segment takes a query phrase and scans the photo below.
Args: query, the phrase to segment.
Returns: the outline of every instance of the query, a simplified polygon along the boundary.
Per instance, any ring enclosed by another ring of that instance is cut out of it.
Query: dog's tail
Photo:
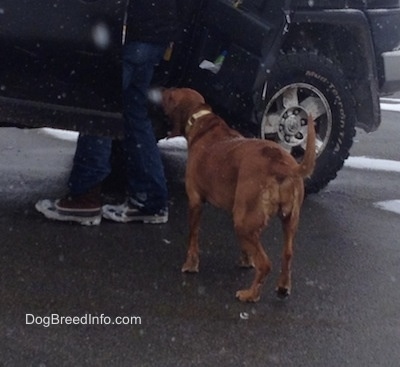
[[[316,136],[314,124],[314,120],[310,114],[308,117],[308,126],[306,147],[304,155],[302,162],[298,165],[298,174],[303,177],[309,177],[312,173],[314,169],[315,165],[316,157],[316,149],[315,145],[316,141]]]

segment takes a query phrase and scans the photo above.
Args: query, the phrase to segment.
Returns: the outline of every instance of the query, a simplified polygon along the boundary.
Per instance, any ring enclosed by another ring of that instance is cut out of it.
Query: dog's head
[[[168,89],[151,91],[149,97],[154,102],[161,105],[165,114],[171,121],[173,125],[170,136],[185,135],[185,127],[190,117],[196,112],[203,107],[206,106],[204,98],[201,94],[194,90],[189,88],[172,88]]]

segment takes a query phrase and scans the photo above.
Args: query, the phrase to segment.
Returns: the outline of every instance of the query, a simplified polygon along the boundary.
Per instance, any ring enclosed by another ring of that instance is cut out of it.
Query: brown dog
[[[248,139],[229,127],[221,118],[214,114],[199,93],[191,89],[167,89],[162,92],[162,103],[165,114],[171,119],[174,127],[171,135],[184,135],[188,142],[188,159],[186,171],[186,187],[189,203],[190,237],[187,258],[182,268],[182,272],[198,272],[199,262],[199,248],[198,244],[199,226],[202,204],[206,201],[216,206],[232,212],[235,230],[242,249],[241,266],[255,266],[256,273],[254,280],[249,289],[239,290],[235,295],[242,301],[258,302],[262,285],[271,268],[271,263],[260,242],[260,236],[269,219],[278,213],[282,221],[284,234],[284,243],[281,272],[277,287],[277,296],[284,297],[289,295],[291,287],[291,265],[293,253],[293,242],[299,219],[299,215],[304,195],[304,186],[303,179],[312,173],[315,163],[315,133],[313,119],[308,117],[308,137],[303,161],[299,165],[292,156],[276,143],[270,141],[255,139]]]

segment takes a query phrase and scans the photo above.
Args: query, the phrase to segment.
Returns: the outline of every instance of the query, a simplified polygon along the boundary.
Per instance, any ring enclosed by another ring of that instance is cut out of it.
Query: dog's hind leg
[[[281,272],[279,277],[278,282],[276,289],[277,296],[280,298],[284,298],[290,295],[291,287],[291,269],[293,254],[294,238],[297,230],[299,218],[301,201],[299,199],[294,205],[292,210],[290,213],[286,213],[281,214],[281,218],[284,235],[284,244],[282,256]]]
[[[199,272],[199,247],[198,243],[200,219],[202,210],[202,200],[198,195],[194,194],[190,195],[188,193],[189,199],[189,224],[190,228],[189,239],[189,246],[186,260],[182,267],[182,272]]]
[[[242,268],[253,268],[255,265],[253,260],[246,251],[242,251],[239,260],[239,266]]]
[[[242,252],[246,254],[247,258],[253,261],[255,269],[255,277],[250,287],[250,288],[237,291],[236,296],[240,301],[249,302],[256,302],[260,299],[261,289],[266,277],[271,269],[271,263],[260,242],[260,237],[261,231],[264,226],[262,222],[257,224],[252,221],[252,216],[247,213],[240,220],[236,215],[234,218],[236,233],[240,242]]]

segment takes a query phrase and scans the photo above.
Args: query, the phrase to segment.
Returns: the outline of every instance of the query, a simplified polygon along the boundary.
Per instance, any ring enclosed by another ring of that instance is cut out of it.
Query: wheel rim
[[[310,115],[314,118],[316,131],[316,150],[317,156],[320,155],[327,145],[332,129],[332,112],[329,104],[323,93],[313,86],[305,83],[294,83],[284,87],[273,96],[267,105],[263,117],[261,127],[261,136],[266,139],[270,139],[276,141],[285,149],[290,152],[296,157],[301,157],[304,153],[307,137],[307,116]]]

